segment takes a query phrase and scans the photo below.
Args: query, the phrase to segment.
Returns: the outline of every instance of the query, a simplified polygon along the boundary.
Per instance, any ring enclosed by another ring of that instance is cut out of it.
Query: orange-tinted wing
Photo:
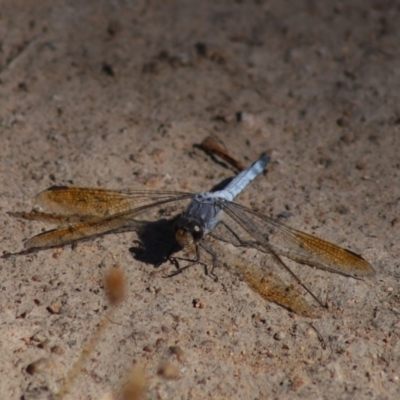
[[[271,269],[261,265],[257,265],[241,257],[235,256],[230,253],[218,242],[214,242],[211,247],[218,255],[215,261],[215,266],[222,266],[235,273],[244,281],[248,284],[251,289],[267,301],[273,302],[306,317],[317,318],[322,315],[322,309],[310,305],[301,294],[296,285],[287,285],[275,274],[271,270]]]
[[[297,262],[332,272],[338,273],[347,276],[359,277],[364,276],[373,276],[376,272],[370,264],[357,254],[311,235],[299,231],[289,227],[260,213],[251,210],[235,203],[223,202],[224,211],[255,239],[257,248],[262,251],[267,252],[271,250],[279,255],[287,257]]]
[[[132,212],[125,212],[127,213],[118,214],[108,217],[95,220],[82,222],[47,231],[33,237],[25,242],[24,245],[25,249],[35,249],[66,245],[77,241],[97,237],[105,234],[119,231],[130,228],[133,230],[138,229],[140,222],[129,218],[127,214],[132,214]]]
[[[178,202],[193,196],[189,193],[170,191],[134,191],[130,192],[74,187],[52,187],[39,194],[36,198],[36,205],[49,212],[35,211],[27,213],[10,213],[14,216],[30,219],[35,219],[64,224],[69,222],[70,225],[48,231],[34,237],[25,242],[25,249],[44,248],[63,245],[113,232],[130,229],[135,230],[144,223],[134,220],[140,214],[159,206],[172,202]]]
[[[48,212],[64,215],[71,215],[95,217],[105,217],[123,212],[162,200],[167,200],[187,195],[188,193],[173,191],[122,191],[92,188],[67,187],[63,186],[59,187],[55,186],[47,189],[40,193],[36,197],[36,204]]]

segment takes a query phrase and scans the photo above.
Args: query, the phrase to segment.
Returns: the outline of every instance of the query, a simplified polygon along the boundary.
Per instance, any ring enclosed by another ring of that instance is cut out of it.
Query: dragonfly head
[[[204,234],[204,228],[203,224],[199,221],[195,219],[181,216],[176,222],[174,226],[174,231],[176,240],[182,248],[186,247],[194,243],[199,242],[203,238]]]

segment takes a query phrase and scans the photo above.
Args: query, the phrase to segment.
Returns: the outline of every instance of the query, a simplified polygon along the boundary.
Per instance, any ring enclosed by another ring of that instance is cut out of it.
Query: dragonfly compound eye
[[[194,239],[190,232],[184,229],[177,229],[175,232],[175,236],[177,241],[182,248],[184,248],[190,245],[194,242]]]
[[[176,239],[181,246],[184,247],[188,246],[193,243],[200,241],[204,235],[204,231],[202,225],[197,221],[193,220],[183,217],[176,222],[174,229]]]
[[[204,233],[203,232],[203,228],[196,222],[192,221],[192,222],[189,226],[189,230],[195,242],[196,242],[200,241],[203,237]]]

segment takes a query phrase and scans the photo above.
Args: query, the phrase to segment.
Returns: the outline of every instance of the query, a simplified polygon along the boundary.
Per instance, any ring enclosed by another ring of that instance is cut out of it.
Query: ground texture
[[[319,320],[306,319],[265,301],[228,270],[219,269],[217,283],[199,265],[173,278],[163,278],[174,267],[168,264],[159,267],[139,261],[129,249],[137,245],[135,232],[113,235],[80,244],[0,261],[0,376],[1,399],[48,399],[54,395],[108,308],[103,282],[105,272],[118,264],[126,276],[127,298],[118,308],[71,389],[70,399],[108,399],[119,390],[131,367],[140,363],[146,376],[146,396],[150,399],[400,399],[400,260],[400,46],[400,6],[394,1],[130,1],[2,1],[0,14],[0,251],[14,252],[23,249],[23,240],[42,231],[46,225],[14,219],[5,212],[31,209],[35,194],[52,185],[72,185],[121,189],[165,189],[203,191],[236,173],[225,164],[218,163],[196,147],[209,133],[217,137],[240,160],[248,164],[265,150],[273,157],[267,174],[259,178],[237,201],[275,217],[284,216],[285,223],[360,253],[377,271],[376,277],[363,281],[289,264],[329,307]],[[227,244],[227,252],[237,251]]]

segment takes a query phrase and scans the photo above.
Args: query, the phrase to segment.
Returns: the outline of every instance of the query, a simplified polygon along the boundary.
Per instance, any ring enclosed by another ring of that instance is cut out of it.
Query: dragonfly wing
[[[36,236],[26,241],[24,245],[25,249],[35,249],[66,245],[75,242],[100,236],[109,233],[117,232],[125,229],[136,230],[142,226],[142,221],[128,220],[118,215],[115,215],[104,219],[99,219],[96,221],[88,221],[74,224],[47,231]]]
[[[144,194],[140,197],[140,202],[135,203],[142,205],[132,209],[105,217],[90,220],[69,225],[42,233],[28,240],[25,244],[25,249],[43,248],[66,245],[81,240],[88,239],[110,233],[119,232],[123,230],[137,230],[144,226],[148,221],[139,221],[134,218],[168,203],[178,203],[183,200],[190,199],[193,194],[185,193],[177,196],[175,191],[173,196],[172,192],[147,192],[151,194],[151,202],[146,198],[145,202],[143,198]]]
[[[87,216],[67,215],[62,215],[58,213],[47,213],[33,210],[29,212],[8,212],[7,214],[17,218],[23,218],[23,219],[39,221],[60,225],[64,225],[74,223],[81,221],[93,219],[98,219],[95,217],[91,218]]]
[[[304,233],[289,227],[269,217],[232,202],[221,201],[223,208],[227,215],[237,222],[245,231],[253,237],[260,246],[260,250],[267,251],[271,250],[277,254],[287,257],[297,262],[332,272],[338,273],[347,276],[359,277],[362,276],[373,276],[376,272],[370,264],[357,254],[311,235]]]
[[[255,264],[241,257],[235,256],[223,249],[222,246],[216,242],[212,244],[212,248],[218,255],[215,261],[217,266],[222,266],[237,274],[239,278],[246,282],[250,288],[266,300],[277,304],[306,317],[317,318],[321,316],[321,309],[311,306],[304,298],[298,289],[296,285],[287,285],[275,274],[269,269],[263,268],[263,266]]]
[[[189,193],[173,191],[122,191],[102,189],[59,186],[53,186],[38,194],[36,198],[36,204],[45,211],[51,214],[58,214],[62,215],[84,217],[92,219],[98,217],[104,217],[125,212],[157,201],[178,198]]]

